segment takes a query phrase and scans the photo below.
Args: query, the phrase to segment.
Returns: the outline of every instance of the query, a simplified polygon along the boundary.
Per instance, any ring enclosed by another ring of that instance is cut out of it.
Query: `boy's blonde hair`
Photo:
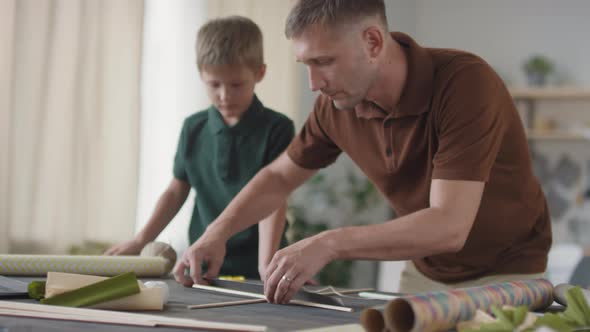
[[[204,24],[199,30],[197,36],[196,50],[197,58],[197,64],[199,71],[208,66],[212,66],[242,64],[250,67],[256,70],[264,64],[263,57],[263,40],[261,31],[257,25],[251,19],[240,16],[230,16],[228,17],[213,19]]]

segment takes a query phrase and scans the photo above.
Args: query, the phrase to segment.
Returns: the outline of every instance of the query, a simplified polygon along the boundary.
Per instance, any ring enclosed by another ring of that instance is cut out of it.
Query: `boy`
[[[209,21],[198,31],[196,52],[198,68],[212,106],[187,118],[184,122],[174,162],[174,177],[169,186],[160,198],[153,214],[144,228],[134,239],[111,248],[105,253],[111,255],[136,254],[165,228],[184,203],[192,186],[198,192],[189,228],[189,243],[195,242],[203,233],[209,224],[220,214],[233,198],[259,170],[275,159],[287,147],[294,135],[294,125],[287,117],[264,107],[254,93],[254,86],[263,79],[266,67],[263,61],[262,34],[257,25],[246,17],[232,16]],[[212,277],[220,273],[230,275],[243,275],[249,278],[260,278],[279,246],[285,226],[286,203],[261,222],[259,226],[250,227],[232,237],[226,247],[226,259],[222,267],[210,266],[207,276]]]

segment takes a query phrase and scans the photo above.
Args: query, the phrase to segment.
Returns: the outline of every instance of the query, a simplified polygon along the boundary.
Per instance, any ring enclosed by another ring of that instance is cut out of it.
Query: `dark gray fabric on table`
[[[359,323],[360,310],[351,313],[292,305],[276,305],[265,303],[215,308],[191,310],[187,309],[186,305],[223,302],[244,299],[243,297],[220,294],[198,289],[186,288],[170,279],[159,279],[166,281],[170,289],[171,296],[165,310],[161,312],[140,312],[147,314],[221,322],[262,325],[267,326],[269,331],[290,331],[294,330],[344,324]],[[160,327],[151,328],[106,324],[100,324],[79,322],[0,316],[0,332],[8,332],[61,331],[65,332],[76,331],[96,331],[119,332],[152,331],[157,332],[190,330],[188,329]],[[346,298],[345,304],[358,308],[385,303],[381,301],[370,301],[356,300]],[[40,278],[17,278],[23,281],[40,280]],[[35,303],[31,300],[19,300],[21,301]],[[155,280],[142,278],[141,281]]]

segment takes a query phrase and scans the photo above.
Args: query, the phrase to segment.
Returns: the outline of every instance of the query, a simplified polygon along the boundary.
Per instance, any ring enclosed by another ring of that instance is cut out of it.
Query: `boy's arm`
[[[279,248],[283,232],[285,228],[286,220],[286,213],[287,205],[285,202],[281,207],[259,223],[259,245],[258,268],[261,279],[264,280],[265,271],[274,254]]]
[[[180,209],[188,196],[191,187],[188,183],[178,179],[173,178],[168,187],[160,197],[157,203],[155,210],[145,226],[132,240],[113,246],[104,253],[107,255],[131,255],[138,254],[145,245],[155,239],[161,231],[165,228]]]

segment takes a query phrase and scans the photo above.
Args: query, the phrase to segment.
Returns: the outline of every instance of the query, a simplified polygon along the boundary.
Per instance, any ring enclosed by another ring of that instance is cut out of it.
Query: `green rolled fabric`
[[[42,299],[41,303],[46,304],[73,307],[81,307],[88,306],[129,296],[140,292],[140,290],[136,276],[133,272],[128,272],[93,284],[48,298]]]

